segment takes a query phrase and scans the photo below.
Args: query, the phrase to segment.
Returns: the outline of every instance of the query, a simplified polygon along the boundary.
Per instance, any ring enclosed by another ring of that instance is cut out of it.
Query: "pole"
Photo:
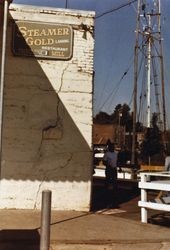
[[[140,0],[138,0],[138,5],[137,22],[136,37],[136,41],[134,54],[134,90],[133,107],[133,123],[132,140],[132,152],[131,163],[133,167],[135,164],[135,154],[136,136],[136,122],[137,104],[137,90],[138,72],[138,50],[139,46],[138,43],[139,35],[139,31],[140,13]]]
[[[0,86],[0,180],[1,178],[1,171],[2,165],[1,167],[2,155],[2,138],[3,120],[3,101],[4,89],[4,85],[5,67],[5,59],[6,51],[6,40],[7,26],[8,8],[8,1],[6,0],[4,2],[4,9],[3,26],[2,43],[2,48],[1,65],[1,69]]]
[[[42,193],[42,197],[41,214],[41,227],[40,244],[40,250],[49,250],[50,242],[50,231],[51,213],[51,191],[49,190],[44,190]]]
[[[151,88],[150,83],[151,85],[151,18],[150,13],[148,17],[149,23],[148,21],[149,25],[147,32],[148,34],[148,48],[147,65],[147,127],[150,128],[151,116],[151,93],[150,95]]]
[[[121,123],[120,125],[122,114],[120,110],[119,111],[119,116],[118,123],[119,127],[118,128],[118,134],[119,132],[118,136],[119,134],[118,141],[118,145],[120,148],[121,144]]]
[[[147,209],[144,207],[142,207],[141,210],[141,222],[146,223],[147,223]],[[141,201],[143,202],[147,202],[147,191],[145,189],[141,188]],[[146,175],[141,175],[141,182],[142,184],[146,183]]]
[[[163,125],[164,139],[165,141],[166,125],[166,116],[165,99],[165,86],[164,73],[164,69],[163,52],[162,42],[161,33],[161,20],[160,22],[161,13],[160,0],[159,1],[159,14],[158,16],[159,20],[158,19],[159,27],[159,39],[160,49],[160,53],[161,69],[161,81],[162,85],[161,83],[162,89],[162,102],[163,118]]]

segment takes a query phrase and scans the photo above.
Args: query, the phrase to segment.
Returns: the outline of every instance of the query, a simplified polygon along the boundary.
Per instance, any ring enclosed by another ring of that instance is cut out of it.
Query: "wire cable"
[[[108,101],[112,96],[113,94],[114,96],[117,92],[121,82],[123,79],[127,74],[131,66],[123,73],[123,75],[122,76],[116,85],[113,90],[105,100],[103,104],[100,108],[99,110],[103,110],[102,109]]]
[[[116,58],[114,57],[112,57],[111,66],[106,78],[105,83],[103,85],[102,89],[99,94],[100,98],[98,98],[98,103],[100,107],[100,103],[102,102],[102,95],[105,91],[106,88],[108,84],[108,79],[109,81],[111,71],[113,67],[113,64]],[[124,35],[126,36],[122,37],[120,37],[119,35],[118,40],[116,43],[117,45],[115,49],[113,50],[118,50],[117,46],[121,43],[119,43],[120,39],[124,40],[124,37],[126,38],[127,34]],[[129,65],[130,65],[134,62],[132,61],[133,59],[133,52],[130,56],[129,62],[130,61]],[[98,113],[100,111],[99,107],[98,109]],[[128,66],[127,69],[129,68]],[[128,32],[129,34],[129,31]]]
[[[114,56],[113,58],[112,56],[111,66],[106,78],[105,83],[103,85],[102,89],[100,93],[100,95],[98,99],[100,101],[102,99],[102,95],[104,92],[107,85],[110,73],[112,69],[113,64],[115,60]],[[120,43],[120,35],[119,38],[116,44],[119,45]],[[116,50],[115,48],[114,50]]]
[[[135,2],[137,2],[137,0],[133,0],[128,3],[126,3],[112,9],[102,13],[98,15],[96,15],[95,19],[96,17],[96,19],[104,16],[105,15],[106,15],[119,10],[125,7],[129,6]]]
[[[133,53],[130,58],[130,62],[128,68],[127,66],[127,70],[123,73],[122,77],[121,77],[116,85],[112,91],[107,97],[103,103],[100,107],[101,108],[98,108],[99,111],[102,110],[102,109],[105,105],[110,99],[112,97],[113,99],[120,87],[120,85],[125,76],[127,75],[129,71],[133,64]],[[141,70],[141,63],[139,67],[139,73]],[[142,45],[138,46],[141,47],[141,46]]]

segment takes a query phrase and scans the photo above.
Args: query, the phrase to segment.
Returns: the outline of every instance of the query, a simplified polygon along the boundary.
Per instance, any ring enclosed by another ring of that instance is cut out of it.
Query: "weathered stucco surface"
[[[2,165],[1,172],[0,195],[0,208],[40,208],[42,190],[49,189],[52,191],[52,208],[63,210],[71,209],[78,210],[89,210],[91,191],[92,159],[91,144],[92,146],[92,91],[94,38],[93,37],[93,21],[94,13],[90,12],[74,11],[57,9],[37,8],[12,4],[9,11],[10,15],[7,34],[7,43],[4,100],[3,143]],[[12,37],[12,23],[16,20],[21,20],[68,24],[72,25],[74,34],[73,41],[73,57],[69,60],[53,60],[14,56],[11,49]],[[83,39],[83,34],[82,23],[91,28],[86,33],[88,39]]]

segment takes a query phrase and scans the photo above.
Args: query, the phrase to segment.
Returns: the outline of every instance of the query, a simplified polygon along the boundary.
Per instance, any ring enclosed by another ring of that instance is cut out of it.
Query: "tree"
[[[141,157],[144,161],[148,161],[149,158],[157,154],[161,154],[163,152],[164,148],[164,146],[162,140],[162,134],[157,125],[158,120],[157,115],[156,113],[153,113],[152,118],[152,122],[151,120],[152,126],[152,127],[146,129],[146,131],[143,143],[141,145]]]
[[[110,115],[106,114],[108,113],[103,112],[99,112],[95,117],[94,119],[94,123],[103,124],[111,123],[110,122]]]
[[[132,130],[132,123],[133,125],[132,118],[133,120],[132,115],[130,111],[130,107],[125,103],[123,105],[121,104],[117,104],[115,107],[114,112],[110,115],[106,114],[108,113],[102,112],[102,111],[97,114],[94,119],[94,123],[103,124],[113,124],[125,126],[126,130],[126,131],[131,132]]]
[[[114,111],[111,115],[111,120],[112,120],[114,124],[118,124],[119,122],[119,116],[122,106],[123,105],[120,104],[116,105]]]
[[[122,106],[121,104],[116,105],[115,109],[112,115],[111,116],[111,121],[112,119],[113,123],[118,124],[120,123],[120,125],[125,126],[127,132],[128,131],[132,131],[132,116],[130,112],[130,108],[125,102]]]

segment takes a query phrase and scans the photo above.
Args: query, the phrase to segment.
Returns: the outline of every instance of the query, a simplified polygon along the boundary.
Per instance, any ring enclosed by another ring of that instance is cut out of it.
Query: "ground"
[[[93,177],[93,182],[92,203],[91,210],[99,213],[103,213],[112,215],[118,217],[135,220],[136,221],[140,221],[140,209],[138,206],[138,202],[140,199],[140,191],[138,188],[138,182],[129,180],[127,181],[119,180],[118,183],[118,201],[119,207],[114,209],[107,209],[107,202],[106,197],[107,197],[106,193],[107,191],[105,188],[105,182],[104,178],[99,178],[95,177],[94,179]],[[170,227],[170,213],[159,211],[149,210],[149,223],[161,225],[168,227]],[[156,197],[157,193],[153,191],[149,193],[149,198],[152,199]]]

